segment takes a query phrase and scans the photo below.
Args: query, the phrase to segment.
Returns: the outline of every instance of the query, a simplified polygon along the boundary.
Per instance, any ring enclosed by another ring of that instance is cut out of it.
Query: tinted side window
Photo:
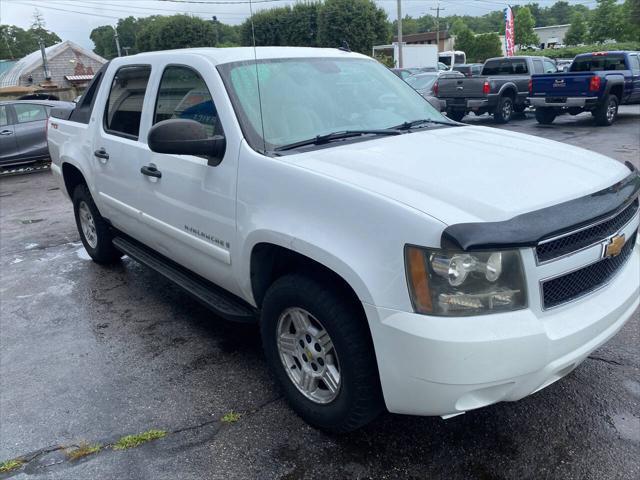
[[[508,75],[513,73],[512,62],[506,59],[502,60],[497,60],[487,61],[484,66],[482,71],[482,75]]]
[[[514,60],[513,63],[513,73],[516,74],[524,74],[528,73],[528,69],[527,64],[525,60]]]
[[[553,73],[557,72],[557,68],[555,64],[552,61],[548,60],[544,60],[544,73]]]
[[[533,63],[534,74],[540,74],[544,72],[542,60],[536,59],[535,60],[534,58]]]
[[[153,120],[154,124],[167,119],[189,119],[194,120],[204,125],[209,136],[222,133],[219,125],[217,111],[209,91],[204,81],[199,74],[190,68],[181,66],[170,66],[165,69],[160,83]]]
[[[14,108],[16,115],[18,123],[26,123],[36,121],[46,120],[47,116],[47,112],[44,106],[40,105],[26,104],[14,104]]]
[[[119,69],[113,79],[105,111],[104,124],[107,132],[135,139],[138,139],[144,97],[151,71],[151,66],[132,66],[130,67],[123,67]]]
[[[5,126],[7,126],[9,122],[8,119],[8,115],[7,108],[4,106],[0,106],[0,127]]]

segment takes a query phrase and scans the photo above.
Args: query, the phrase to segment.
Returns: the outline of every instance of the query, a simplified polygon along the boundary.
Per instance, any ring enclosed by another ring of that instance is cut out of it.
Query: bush
[[[640,50],[640,42],[625,42],[623,43],[599,44],[586,45],[584,46],[569,47],[557,49],[547,49],[535,51],[520,51],[519,54],[543,56],[551,58],[572,58],[579,54],[602,51],[629,50],[635,51]]]

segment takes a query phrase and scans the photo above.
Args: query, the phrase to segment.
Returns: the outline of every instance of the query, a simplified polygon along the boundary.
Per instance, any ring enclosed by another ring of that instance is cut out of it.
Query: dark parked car
[[[73,107],[73,103],[47,100],[17,100],[0,102],[0,166],[7,166],[34,162],[40,160],[47,159],[49,155],[46,137],[46,122],[52,107]]]
[[[551,124],[558,114],[567,112],[573,116],[586,111],[591,112],[598,125],[609,126],[616,120],[619,104],[640,104],[640,52],[611,51],[582,54],[575,57],[567,73],[535,75],[531,79],[529,103],[536,108],[536,118],[540,124]]]
[[[446,102],[447,116],[459,122],[470,110],[479,115],[487,112],[493,115],[494,119],[497,123],[506,123],[510,121],[514,112],[524,112],[529,91],[529,81],[533,73],[557,72],[555,63],[546,57],[521,56],[492,58],[486,61],[481,72],[481,76],[449,79],[443,79],[439,82],[438,97]]]
[[[473,63],[471,64],[458,64],[453,66],[451,70],[460,72],[467,77],[478,76],[482,73],[483,63]]]

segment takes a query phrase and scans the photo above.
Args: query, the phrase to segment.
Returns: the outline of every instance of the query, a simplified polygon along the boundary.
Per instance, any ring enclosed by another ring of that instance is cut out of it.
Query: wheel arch
[[[76,187],[81,184],[87,184],[86,178],[82,171],[76,166],[68,162],[63,162],[61,167],[65,188],[69,198],[73,198],[73,193]]]
[[[517,95],[517,89],[515,84],[511,83],[505,83],[501,88],[499,92],[500,97],[509,96],[515,102]]]
[[[371,300],[370,294],[359,277],[346,265],[325,251],[312,251],[305,242],[294,241],[287,245],[269,239],[254,243],[251,248],[249,258],[249,267],[250,287],[253,298],[259,308],[270,285],[284,275],[291,273],[307,273],[311,276],[329,282],[347,295],[354,302],[362,308],[361,302]]]

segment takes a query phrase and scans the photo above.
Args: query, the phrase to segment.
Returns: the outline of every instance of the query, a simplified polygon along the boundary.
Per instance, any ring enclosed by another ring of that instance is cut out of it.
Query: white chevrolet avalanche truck
[[[88,253],[97,263],[117,262],[124,254],[166,276],[226,320],[259,323],[267,363],[293,409],[312,425],[334,432],[350,431],[371,421],[383,409],[402,414],[452,416],[502,401],[517,401],[564,377],[621,328],[639,306],[640,262],[638,243],[640,177],[636,169],[592,152],[539,138],[491,128],[468,126],[447,119],[404,82],[371,58],[338,49],[282,48],[181,49],[113,59],[97,75],[73,110],[56,109],[47,126],[53,173],[73,203],[79,234]]]

